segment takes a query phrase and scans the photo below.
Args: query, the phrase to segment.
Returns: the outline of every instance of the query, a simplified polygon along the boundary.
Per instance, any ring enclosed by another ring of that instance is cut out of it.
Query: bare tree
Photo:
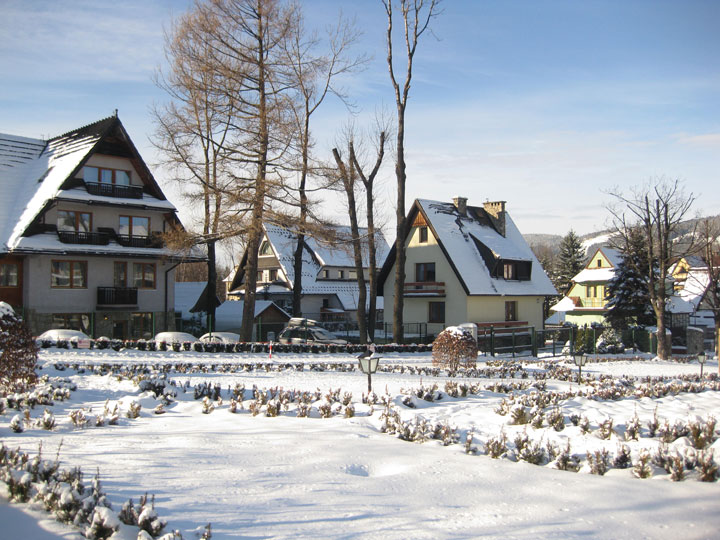
[[[699,280],[696,284],[704,291],[698,306],[711,311],[714,319],[715,350],[716,354],[720,354],[720,246],[718,242],[720,235],[720,220],[716,218],[706,218],[700,222],[697,232],[697,251],[706,268],[700,276],[690,273],[687,280]]]
[[[692,244],[686,246],[681,253],[674,250],[673,239],[679,231],[681,223],[690,210],[695,198],[693,194],[685,195],[679,179],[655,178],[645,185],[632,189],[628,195],[616,190],[610,194],[620,206],[608,208],[611,213],[614,231],[620,239],[620,244],[629,245],[633,227],[638,227],[644,236],[647,255],[648,268],[636,269],[646,274],[649,298],[657,321],[658,340],[657,355],[662,359],[667,359],[671,354],[670,345],[666,337],[666,303],[669,295],[666,281],[668,270],[677,257],[692,251]]]
[[[218,239],[239,234],[238,224],[242,221],[226,202],[233,184],[230,172],[231,154],[227,146],[235,116],[238,112],[234,89],[218,92],[216,76],[207,66],[211,56],[210,43],[197,31],[202,22],[200,13],[191,11],[178,19],[165,37],[165,53],[169,67],[167,73],[157,71],[155,83],[168,94],[170,101],[153,109],[155,128],[153,143],[160,152],[161,163],[170,168],[188,200],[202,209],[202,227],[199,233],[190,233],[190,243],[207,245],[208,262],[205,273],[207,281],[205,304],[210,331],[213,324],[217,299],[217,282],[215,244]]]
[[[338,76],[358,69],[367,61],[365,56],[350,56],[349,49],[359,38],[359,32],[352,23],[340,17],[337,25],[328,32],[327,47],[328,51],[321,55],[318,51],[325,44],[315,33],[308,35],[300,18],[293,28],[290,37],[285,43],[286,62],[296,91],[293,110],[297,141],[299,163],[298,167],[299,179],[297,190],[299,213],[296,225],[297,233],[297,245],[294,253],[293,314],[297,316],[301,314],[301,310],[303,251],[305,247],[305,237],[308,232],[308,220],[313,218],[309,199],[308,176],[311,172],[311,138],[310,129],[311,117],[318,109],[328,95],[333,94],[347,104],[347,96],[334,83]]]
[[[387,32],[387,61],[390,77],[394,91],[397,113],[396,165],[395,170],[397,185],[396,224],[396,264],[394,290],[393,323],[393,337],[396,342],[403,342],[403,320],[405,272],[405,238],[407,230],[405,203],[406,183],[405,140],[405,117],[413,70],[413,62],[420,37],[427,31],[431,20],[439,14],[439,0],[399,0],[399,5],[394,9],[393,0],[381,0],[385,9],[388,23]],[[399,11],[404,28],[403,37],[405,45],[405,58],[406,62],[404,80],[399,82],[395,73],[393,40],[393,16],[396,10]]]

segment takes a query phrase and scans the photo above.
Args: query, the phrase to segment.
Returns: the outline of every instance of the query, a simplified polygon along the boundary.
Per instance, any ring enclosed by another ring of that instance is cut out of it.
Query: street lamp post
[[[359,367],[362,372],[367,374],[368,378],[368,394],[372,393],[371,379],[371,375],[376,372],[379,364],[380,357],[371,356],[359,357]]]
[[[575,364],[579,368],[579,372],[578,383],[581,384],[582,374],[582,366],[586,364],[587,356],[582,353],[574,353],[573,356],[573,360]]]
[[[701,380],[703,377],[703,372],[704,364],[707,358],[707,357],[704,351],[703,351],[698,354],[697,359],[701,366],[700,375]]]

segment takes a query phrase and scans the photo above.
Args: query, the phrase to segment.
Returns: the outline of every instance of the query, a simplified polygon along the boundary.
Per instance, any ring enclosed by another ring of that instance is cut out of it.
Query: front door
[[[14,309],[22,308],[23,304],[23,259],[11,256],[0,258],[0,300],[10,304]]]

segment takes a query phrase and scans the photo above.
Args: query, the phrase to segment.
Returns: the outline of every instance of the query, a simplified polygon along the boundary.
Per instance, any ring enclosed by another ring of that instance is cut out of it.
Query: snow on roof
[[[558,303],[550,307],[550,311],[560,312],[574,311],[576,307],[575,304],[571,298],[567,297],[563,297]]]
[[[676,295],[674,295],[667,298],[666,303],[666,311],[670,313],[691,313],[694,311],[694,307],[692,303]]]
[[[576,283],[601,282],[606,282],[613,278],[615,273],[615,268],[606,267],[604,268],[586,268],[580,271],[577,275],[573,277],[572,281]]]
[[[140,207],[144,209],[171,211],[176,211],[176,207],[168,200],[160,200],[151,195],[144,193],[142,199],[130,198],[114,197],[90,194],[84,188],[73,188],[75,189],[63,190],[58,191],[55,198],[59,200],[85,202],[89,201],[106,203],[112,205],[116,205]]]
[[[353,280],[342,281],[326,279],[322,279],[321,272],[324,267],[337,267],[354,268],[354,262],[351,245],[347,244],[349,251],[343,247],[334,248],[311,237],[306,237],[307,249],[303,251],[302,282],[303,295],[336,295],[345,310],[357,310],[358,290],[357,283]],[[294,253],[296,246],[297,238],[294,233],[282,227],[264,224],[266,237],[270,243],[281,267],[282,272],[290,285],[294,284]],[[376,233],[377,254],[376,259],[380,264],[384,259],[389,249],[384,237],[381,233]],[[349,233],[349,227],[339,227],[339,234]]]
[[[194,314],[188,311],[193,307],[204,290],[207,282],[175,282],[175,311],[180,312],[183,319],[190,319]],[[219,331],[229,328],[237,328],[242,321],[242,317],[244,302],[240,301],[226,301],[216,308],[216,329]],[[271,301],[261,300],[256,300],[255,305],[255,317],[259,316],[272,305],[284,313],[285,312]]]
[[[556,295],[556,291],[534,254],[507,212],[505,214],[505,236],[500,235],[489,223],[483,223],[469,215],[461,216],[453,204],[437,201],[418,199],[419,204],[442,245],[445,249],[461,280],[465,284],[470,295]],[[532,262],[531,280],[517,281],[491,277],[490,272],[472,237],[490,249],[497,258]]]
[[[710,276],[707,269],[691,269],[688,273],[686,280],[684,282],[683,289],[677,293],[682,299],[691,303],[695,309],[697,309],[703,298],[708,288],[710,281]]]

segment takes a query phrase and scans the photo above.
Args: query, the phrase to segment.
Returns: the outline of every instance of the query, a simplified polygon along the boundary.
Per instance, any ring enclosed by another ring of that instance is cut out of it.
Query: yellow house
[[[609,282],[614,275],[615,271],[621,260],[621,256],[618,251],[607,247],[599,247],[587,263],[584,269],[573,278],[570,290],[566,296],[572,303],[563,298],[562,305],[571,308],[566,311],[565,321],[582,326],[597,323],[603,323],[607,309],[606,290]]]
[[[408,214],[409,225],[405,240],[406,252],[403,319],[405,323],[427,323],[427,334],[436,334],[446,327],[472,321],[480,326],[524,326],[543,327],[543,301],[546,296],[557,294],[550,280],[505,209],[505,202],[486,202],[482,207],[468,206],[466,198],[458,197],[451,203],[427,200],[415,200]],[[386,310],[390,310],[394,304],[395,249],[393,245],[379,276],[379,290],[383,294]]]

